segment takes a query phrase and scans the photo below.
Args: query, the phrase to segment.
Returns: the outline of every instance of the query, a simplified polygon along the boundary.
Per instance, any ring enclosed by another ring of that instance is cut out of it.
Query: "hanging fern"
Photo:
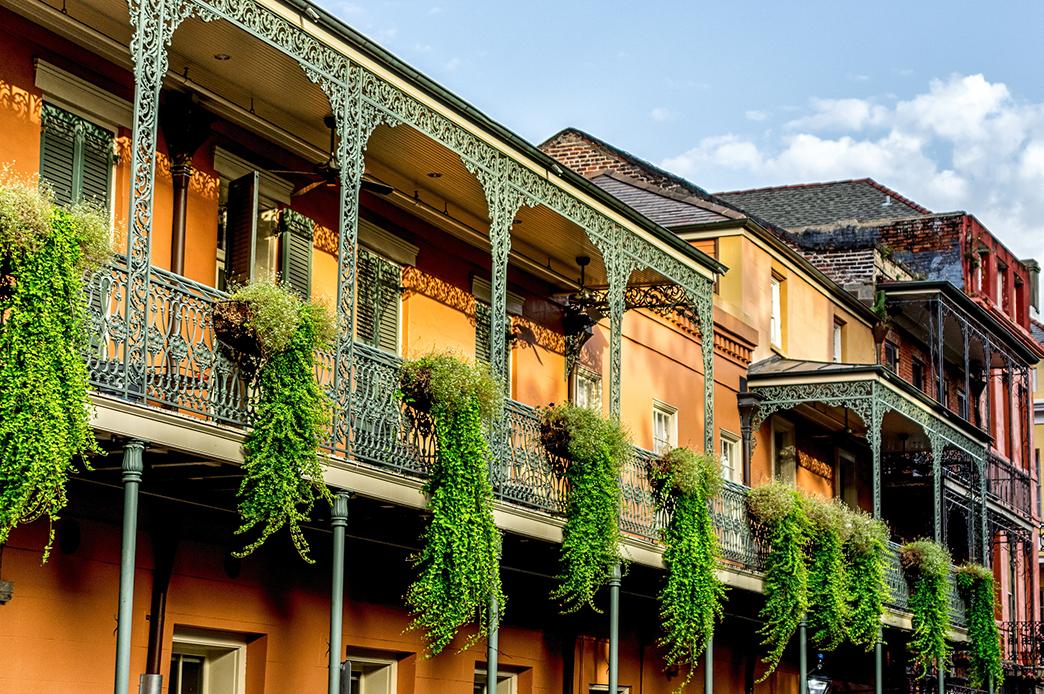
[[[909,603],[911,609],[913,630],[908,645],[912,665],[917,679],[925,677],[933,666],[944,670],[948,662],[951,649],[945,638],[950,628],[949,595],[950,587],[948,579],[951,565],[950,556],[946,549],[927,539],[906,544],[901,549],[901,561],[912,587]]]
[[[436,454],[425,489],[429,499],[430,520],[422,538],[423,545],[413,562],[420,573],[405,595],[414,619],[409,627],[425,631],[429,657],[440,653],[466,624],[475,623],[478,630],[469,637],[463,648],[471,646],[494,626],[489,607],[491,599],[496,599],[502,615],[504,600],[499,571],[501,536],[493,517],[493,492],[488,471],[490,452],[483,434],[483,425],[499,408],[500,391],[487,366],[471,366],[448,354],[433,354],[404,364],[399,375],[402,400],[431,414],[437,442]]]
[[[619,553],[620,534],[619,515],[621,500],[619,476],[622,465],[632,454],[631,446],[619,424],[608,421],[589,409],[567,404],[548,408],[542,412],[542,438],[550,454],[564,454],[567,460],[559,470],[568,482],[566,518],[561,551],[561,567],[558,577],[559,584],[552,592],[552,598],[559,602],[563,613],[575,612],[586,605],[597,611],[593,601],[598,588],[608,581],[615,566],[620,560]]]
[[[54,206],[47,190],[13,177],[7,170],[0,170],[0,547],[6,542],[13,527],[47,516],[51,527],[42,560],[47,561],[54,536],[53,525],[66,503],[66,484],[75,457],[98,451],[91,427],[87,367],[84,355],[87,348],[85,279],[110,256],[107,219],[101,211],[84,205],[67,210]]]
[[[242,557],[252,553],[277,531],[286,526],[301,558],[310,563],[309,546],[300,525],[308,521],[317,498],[332,502],[331,494],[323,481],[323,468],[319,461],[317,450],[330,419],[331,405],[316,380],[316,351],[329,345],[333,337],[333,323],[324,307],[300,301],[289,289],[271,282],[257,282],[241,289],[230,297],[230,301],[246,304],[245,327],[255,335],[262,358],[258,361],[254,382],[257,394],[251,426],[244,443],[243,477],[238,493],[241,524],[237,533],[246,533],[260,527],[260,535],[234,556]]]
[[[808,610],[807,622],[812,642],[825,651],[833,651],[844,641],[848,630],[849,610],[848,591],[849,579],[844,555],[843,536],[846,514],[839,502],[816,499],[806,499],[805,504],[810,524],[810,540],[808,546]]]
[[[991,683],[995,687],[1001,686],[1003,679],[1002,656],[999,633],[995,617],[996,599],[993,573],[989,569],[980,565],[968,563],[958,567],[956,576],[958,585],[962,592],[968,605],[967,616],[970,647],[970,662],[969,677],[972,687],[985,690]]]
[[[847,560],[848,589],[850,606],[847,630],[850,642],[870,652],[880,639],[881,620],[889,593],[886,577],[887,545],[888,530],[885,524],[860,511],[847,511],[846,516],[845,552]]]
[[[749,511],[754,521],[763,528],[768,547],[764,577],[765,602],[760,614],[763,625],[759,632],[763,637],[763,645],[769,649],[762,661],[768,666],[758,682],[765,681],[776,669],[789,642],[808,608],[808,572],[805,561],[805,546],[808,540],[809,521],[799,494],[793,487],[778,481],[750,490],[747,501]]]
[[[716,623],[723,615],[723,603],[726,590],[716,571],[718,564],[718,547],[708,501],[719,492],[721,484],[720,463],[713,455],[695,453],[687,448],[675,448],[650,466],[649,474],[658,508],[669,516],[668,524],[662,531],[662,539],[665,546],[663,560],[667,570],[666,581],[660,593],[660,612],[664,633],[659,642],[666,650],[665,661],[668,666],[679,665],[688,671],[677,688],[678,692],[692,679],[698,659],[712,638]]]

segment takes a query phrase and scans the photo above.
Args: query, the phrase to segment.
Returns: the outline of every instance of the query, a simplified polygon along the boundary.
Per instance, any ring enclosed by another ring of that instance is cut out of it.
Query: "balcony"
[[[124,313],[127,291],[127,265],[118,259],[108,270],[97,275],[88,292],[90,331],[93,337],[89,363],[91,383],[99,394],[177,413],[187,419],[223,427],[243,428],[250,419],[251,393],[233,364],[217,348],[210,321],[212,306],[225,297],[222,293],[158,268],[150,268],[148,325],[144,331],[145,373],[128,378],[124,357],[134,346],[127,344]],[[423,479],[434,445],[431,427],[425,417],[403,406],[396,397],[399,357],[364,345],[355,343],[351,406],[348,415],[350,446],[330,438],[325,451],[339,460]],[[540,437],[537,410],[514,400],[506,402],[506,436],[501,446],[494,445],[496,459],[492,478],[496,498],[505,503],[560,517],[565,510],[565,484],[552,473]],[[758,573],[764,566],[764,547],[747,518],[746,501],[747,487],[727,482],[711,506],[722,556],[729,568]],[[655,545],[664,520],[658,515],[644,469],[654,453],[639,448],[622,473],[623,505],[620,524],[626,536],[639,543]],[[907,611],[909,593],[898,558],[897,545],[891,544],[887,578],[891,593],[890,606],[899,611]],[[319,362],[318,383],[330,389],[336,364],[332,354],[323,354]],[[951,611],[955,626],[964,626],[963,604],[955,589],[951,593]]]
[[[1028,520],[1032,518],[1032,506],[1031,481],[1029,475],[995,454],[991,454],[986,460],[986,485],[987,493],[991,499],[1005,507],[1014,511],[1023,518]]]
[[[1038,622],[999,622],[1004,665],[1006,671],[1017,676],[1031,678],[1040,681],[1044,678],[1044,623]]]

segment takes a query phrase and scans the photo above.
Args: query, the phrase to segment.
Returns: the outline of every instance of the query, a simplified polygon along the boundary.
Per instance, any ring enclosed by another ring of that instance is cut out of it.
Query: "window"
[[[886,341],[884,345],[885,361],[885,366],[894,373],[898,373],[899,357],[899,350],[897,345],[890,341]]]
[[[41,152],[40,177],[52,188],[55,201],[62,205],[70,205],[82,201],[91,201],[108,211],[110,206],[114,160],[114,132],[45,101],[41,109]]]
[[[352,694],[393,694],[395,690],[396,678],[396,661],[384,658],[363,657],[349,653],[347,663],[342,665],[342,674],[346,668],[350,671],[349,677]]]
[[[778,277],[774,276],[770,280],[771,300],[770,341],[772,346],[778,347],[782,347],[782,282]]]
[[[653,450],[657,453],[664,453],[677,447],[677,409],[662,403],[653,403]]]
[[[1007,292],[1007,268],[998,262],[996,274],[995,302],[997,306],[1003,309],[1007,308],[1008,301]]]
[[[911,383],[917,388],[924,391],[925,387],[925,367],[923,362],[919,359],[913,358],[911,366]]]
[[[733,482],[742,483],[742,471],[741,467],[739,438],[731,433],[721,430],[720,433],[720,456],[722,475],[723,479]]]
[[[778,480],[792,484],[796,483],[797,455],[793,425],[788,422],[777,417],[773,419],[772,456],[774,463],[774,477]]]
[[[832,340],[832,359],[834,363],[841,363],[843,360],[843,338],[844,322],[835,318],[833,323]]]
[[[516,694],[517,690],[517,674],[498,670],[497,677],[496,694]],[[475,670],[473,689],[474,694],[486,694],[487,690],[487,672],[485,668]]]
[[[858,509],[858,486],[856,472],[856,462],[854,456],[846,451],[838,450],[838,473],[836,477],[836,488],[835,493],[849,508]]]
[[[601,399],[602,388],[600,375],[583,367],[578,367],[575,372],[573,384],[573,398],[574,404],[599,412],[602,410]]]
[[[607,684],[590,684],[588,690],[589,694],[603,694],[608,693],[609,689]],[[618,685],[617,690],[618,694],[631,694],[631,686]]]
[[[356,338],[358,342],[395,354],[399,353],[402,280],[402,268],[397,264],[364,248],[359,248],[357,263],[356,309]]]
[[[204,630],[175,630],[171,654],[171,664],[167,694],[244,694],[246,678],[246,642],[223,636],[218,632],[211,632]]]
[[[959,389],[957,395],[958,414],[963,418],[967,420],[970,416],[969,412],[967,395],[964,389]]]

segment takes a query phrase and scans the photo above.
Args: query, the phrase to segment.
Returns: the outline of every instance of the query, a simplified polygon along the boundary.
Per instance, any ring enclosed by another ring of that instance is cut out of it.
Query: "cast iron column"
[[[496,694],[497,689],[498,659],[498,650],[499,616],[498,603],[495,595],[490,597],[489,609],[490,611],[490,627],[489,634],[487,638],[487,684],[486,688],[487,694]]]
[[[193,169],[190,155],[176,154],[171,168],[173,195],[172,230],[170,267],[172,272],[178,275],[184,275],[184,255],[185,247],[187,200],[190,181]]]
[[[619,639],[619,599],[621,579],[621,567],[618,561],[614,566],[609,582],[610,603],[609,624],[609,657],[608,680],[608,690],[611,694],[615,694],[618,690],[618,661]]]
[[[800,694],[808,694],[808,679],[807,656],[807,624],[806,620],[803,616],[799,624],[799,690]]]
[[[880,629],[877,641],[874,646],[874,652],[875,662],[874,666],[875,674],[875,679],[874,690],[875,694],[883,694],[883,648],[882,646],[883,636]]]
[[[143,469],[142,454],[144,446],[143,442],[135,440],[125,444],[122,466],[122,479],[124,491],[117,631],[116,664],[114,694],[128,694],[129,684],[130,652],[132,631],[132,620],[138,505],[138,495]]]
[[[705,665],[704,688],[704,694],[713,694],[713,634],[707,641],[705,652]]]
[[[329,665],[328,694],[340,694],[341,662],[343,615],[344,574],[345,554],[345,538],[348,514],[348,493],[341,491],[336,494],[331,513],[331,524],[333,536],[330,627],[329,642]]]

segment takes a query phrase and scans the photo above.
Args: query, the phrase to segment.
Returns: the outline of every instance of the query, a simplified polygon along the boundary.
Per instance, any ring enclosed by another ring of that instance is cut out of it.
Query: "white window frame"
[[[388,668],[388,687],[382,691],[378,691],[374,692],[368,691],[365,682],[361,682],[360,691],[353,690],[352,694],[396,694],[397,688],[397,667],[398,661],[394,659],[368,656],[357,656],[353,655],[349,652],[346,659],[353,664],[376,666],[376,668]],[[350,678],[350,671],[348,675]]]
[[[773,275],[770,280],[770,345],[782,349],[782,280],[778,277]]]
[[[233,653],[235,657],[235,694],[244,694],[246,690],[246,667],[247,645],[245,641],[219,636],[211,636],[204,633],[203,629],[198,630],[194,629],[182,631],[175,629],[171,650],[172,654],[190,655],[203,657],[204,683],[203,694],[209,694],[210,687],[209,676],[212,658],[210,652],[221,650]]]
[[[608,692],[609,688],[608,684],[589,684],[588,689],[589,694],[600,694],[604,692]],[[628,685],[621,685],[617,684],[617,690],[618,694],[631,694],[632,688]]]
[[[841,363],[843,360],[843,334],[845,323],[835,318],[833,322],[832,343],[833,354],[832,359],[834,363]]]
[[[719,433],[719,458],[723,479],[736,483],[742,483],[741,454],[741,448],[740,437],[722,428]],[[730,454],[726,456],[726,447],[730,448]],[[725,465],[728,457],[729,464]]]
[[[653,451],[657,453],[664,453],[678,446],[678,412],[677,408],[661,401],[654,400],[652,410],[652,415]],[[666,419],[668,429],[667,434],[666,445],[662,448],[658,446],[657,431],[657,419],[659,415]]]
[[[572,388],[572,400],[575,405],[588,408],[600,413],[602,410],[602,378],[600,374],[590,369],[580,366],[574,370]],[[583,379],[594,384],[593,392],[597,395],[597,403],[582,403],[580,400],[580,383]]]
[[[496,692],[498,694],[517,694],[518,690],[518,673],[498,669]],[[476,678],[481,677],[484,682],[487,675],[487,668],[476,668],[474,674]],[[501,690],[502,685],[506,685],[503,692]],[[370,694],[364,692],[360,694]]]

